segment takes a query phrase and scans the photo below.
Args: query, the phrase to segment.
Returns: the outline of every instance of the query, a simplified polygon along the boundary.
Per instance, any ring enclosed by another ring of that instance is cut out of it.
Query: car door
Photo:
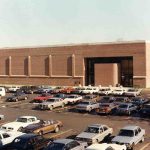
[[[2,133],[1,136],[2,139],[1,140],[3,145],[5,145],[11,143],[13,140],[15,138],[6,133]]]

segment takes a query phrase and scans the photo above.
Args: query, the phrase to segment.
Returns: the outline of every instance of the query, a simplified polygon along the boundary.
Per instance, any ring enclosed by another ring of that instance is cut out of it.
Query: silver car
[[[47,148],[44,150],[85,150],[86,146],[87,148],[87,143],[83,142],[82,143],[72,139],[60,139],[56,140],[49,144]]]
[[[140,142],[143,142],[144,140],[145,130],[139,127],[139,126],[138,126],[131,125],[127,126],[121,129],[118,135],[112,139],[112,143],[121,144],[125,144],[128,150],[129,149],[134,149],[134,146]]]

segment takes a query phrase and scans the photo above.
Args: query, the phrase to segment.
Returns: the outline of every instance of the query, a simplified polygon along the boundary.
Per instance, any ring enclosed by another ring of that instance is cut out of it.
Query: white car
[[[112,139],[112,143],[121,144],[125,144],[128,150],[129,149],[134,149],[134,146],[140,142],[143,142],[144,140],[145,132],[146,131],[138,126],[130,125],[128,126],[127,126],[121,129],[118,135]]]
[[[129,89],[125,92],[124,93],[125,96],[134,96],[135,97],[140,95],[141,93],[141,89],[137,89],[131,88]]]
[[[98,94],[101,95],[108,95],[112,93],[112,92],[111,88],[100,88]]]
[[[45,101],[47,102],[44,102],[38,105],[38,108],[42,110],[53,110],[53,109],[58,107],[62,107],[62,108],[68,103],[67,100],[59,98],[54,97],[52,98],[51,98],[47,100]]]
[[[120,96],[124,94],[127,90],[128,89],[122,88],[117,88],[119,89],[114,89],[111,94],[114,95]]]
[[[6,145],[11,143],[15,138],[24,134],[25,133],[19,132],[8,132],[1,130],[0,131],[0,148],[1,148]]]
[[[126,146],[125,145],[111,144],[104,143],[102,144],[93,144],[86,148],[85,150],[126,150]]]
[[[38,120],[37,117],[33,116],[22,116],[18,118],[14,121],[9,123],[7,123],[2,125],[0,129],[6,131],[20,131],[22,128],[27,126],[31,124],[38,123],[40,122],[39,118]]]
[[[76,94],[72,95],[69,95],[66,99],[65,97],[65,102],[66,100],[68,104],[74,104],[81,101],[82,100],[82,96],[78,95],[74,95]]]
[[[103,140],[107,137],[108,137],[113,133],[113,129],[107,126],[107,125],[98,124],[94,124],[89,126],[88,126],[86,130],[78,135],[76,136],[76,140],[84,142],[87,142],[88,144],[88,145],[101,142]]]
[[[15,92],[20,89],[20,87],[14,86],[11,87],[7,89],[9,90],[7,91],[11,92]]]
[[[85,101],[85,100],[81,102],[76,106],[76,109],[79,111],[86,111],[90,112],[95,109],[99,108],[99,103],[90,101]]]
[[[84,88],[81,93],[84,94],[94,94],[95,92],[95,94],[99,92],[99,88],[98,87],[94,87],[88,86],[90,87],[84,87]]]

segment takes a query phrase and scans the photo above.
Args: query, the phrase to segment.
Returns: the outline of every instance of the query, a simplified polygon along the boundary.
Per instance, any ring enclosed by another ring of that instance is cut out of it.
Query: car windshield
[[[85,132],[92,133],[99,133],[99,128],[93,127],[88,127],[85,131]]]
[[[85,96],[84,99],[91,99],[93,97],[91,96]]]
[[[17,118],[17,120],[15,121],[20,122],[27,122],[27,118]]]
[[[47,148],[46,150],[63,150],[65,145],[66,144],[60,143],[51,143]]]
[[[127,108],[129,106],[127,105],[123,104],[118,107],[120,108]]]
[[[129,89],[128,92],[136,92],[138,90],[133,89]]]
[[[116,98],[116,100],[114,101],[121,102],[119,101],[123,102],[125,100],[122,98]]]
[[[48,99],[47,102],[55,102],[55,99]]]
[[[68,98],[75,98],[75,96],[68,96]]]
[[[124,136],[133,137],[134,136],[134,132],[131,130],[121,129],[119,133],[119,136]]]

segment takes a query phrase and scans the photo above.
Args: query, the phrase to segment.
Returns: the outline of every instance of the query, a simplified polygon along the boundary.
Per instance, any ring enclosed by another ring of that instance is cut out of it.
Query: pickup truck
[[[37,117],[33,116],[20,116],[22,117],[18,117],[15,121],[8,123],[2,125],[0,129],[4,130],[5,131],[20,131],[21,128],[22,130],[22,128],[27,126],[31,124],[38,123],[42,120],[37,119]]]
[[[53,97],[55,98],[51,98],[47,100],[47,101],[42,103],[38,105],[38,108],[42,110],[52,110],[57,107],[62,107],[63,108],[68,102],[64,99]]]
[[[87,145],[95,144],[93,143],[98,143],[102,141],[106,138],[110,136],[113,132],[113,129],[107,126],[108,125],[96,124],[91,124],[93,125],[89,125],[86,130],[78,135],[77,135],[75,139],[79,141],[86,142],[89,144]]]

